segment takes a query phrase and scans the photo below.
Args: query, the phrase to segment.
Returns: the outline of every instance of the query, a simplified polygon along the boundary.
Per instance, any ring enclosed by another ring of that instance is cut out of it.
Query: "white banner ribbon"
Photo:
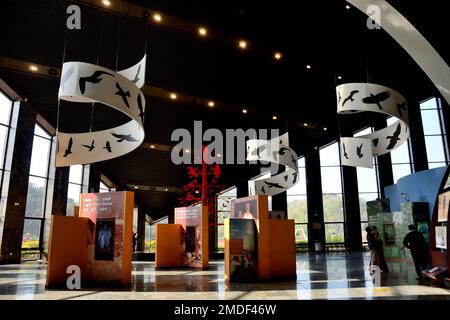
[[[57,139],[58,146],[56,157],[56,167],[98,162],[118,157],[133,151],[143,142],[145,135],[144,131],[145,97],[140,88],[144,85],[145,79],[146,55],[140,62],[131,68],[117,72],[97,65],[81,62],[65,62],[63,66],[58,97],[63,100],[81,103],[101,103],[109,106],[127,115],[131,120],[123,125],[106,130],[80,133],[71,133],[57,132]]]
[[[404,97],[396,91],[390,88],[376,84],[366,83],[348,83],[336,86],[337,100],[337,114],[345,114],[369,111],[373,112],[382,113],[399,119],[389,126],[373,133],[357,137],[341,137],[341,161],[343,165],[371,168],[373,167],[373,157],[387,153],[401,146],[410,136],[409,127],[407,103]]]

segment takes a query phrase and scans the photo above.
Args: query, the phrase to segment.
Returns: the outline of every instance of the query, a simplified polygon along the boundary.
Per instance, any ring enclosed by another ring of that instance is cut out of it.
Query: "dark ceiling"
[[[367,17],[356,8],[346,9],[346,1],[302,1],[282,0],[269,2],[236,0],[150,1],[126,1],[137,5],[211,28],[224,36],[221,40],[205,40],[192,33],[163,27],[87,4],[83,1],[37,0],[7,0],[0,3],[0,56],[60,68],[64,61],[76,60],[99,64],[114,69],[117,63],[119,69],[135,64],[146,50],[148,55],[146,85],[221,102],[214,108],[147,96],[146,142],[174,145],[170,140],[171,132],[178,127],[192,129],[194,120],[203,120],[203,128],[278,128],[289,131],[292,146],[299,155],[339,138],[339,127],[354,131],[370,124],[368,115],[351,115],[337,122],[335,88],[337,83],[370,81],[395,88],[411,101],[417,102],[438,93],[428,78],[400,46],[382,30],[369,30],[366,26]],[[187,182],[185,167],[171,164],[169,153],[140,148],[125,156],[97,164],[102,172],[119,185],[169,186],[180,187]],[[449,64],[450,58],[446,12],[442,8],[442,1],[391,1],[391,4],[406,16],[425,36]],[[56,126],[58,79],[38,76],[9,69],[0,69],[0,77],[31,102],[52,125]],[[166,214],[179,204],[180,194],[145,191],[137,191],[137,201],[155,218]],[[80,132],[89,129],[90,109],[62,102],[59,128],[64,131]],[[259,171],[253,166],[224,165],[222,183],[228,186],[245,181]],[[101,105],[96,105],[93,121],[93,129],[104,129],[125,121],[123,116]],[[82,14],[82,30],[66,31],[66,9],[69,4],[79,4]],[[249,39],[250,47],[244,52],[236,48],[233,41],[237,38]],[[284,59],[275,62],[270,53],[274,50],[282,51]],[[316,129],[303,127],[304,122],[318,124]],[[245,115],[239,111],[245,106],[250,112]],[[305,68],[308,63],[313,67],[309,70]],[[271,120],[276,113],[278,120]]]

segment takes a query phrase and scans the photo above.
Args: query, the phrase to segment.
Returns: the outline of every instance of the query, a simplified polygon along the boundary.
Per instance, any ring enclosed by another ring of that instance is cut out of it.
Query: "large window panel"
[[[307,206],[307,197],[308,196],[305,195],[301,196],[287,196],[288,208],[288,215],[289,219],[294,219],[296,224],[297,223],[307,223],[308,221]]]
[[[70,167],[69,178],[69,183],[71,183],[82,184],[83,168],[83,166],[81,165],[74,165]]]
[[[35,249],[40,247],[39,241],[40,241],[41,224],[41,220],[37,219],[25,219],[24,224],[24,228],[22,242],[22,248],[25,249]]]
[[[47,177],[48,171],[49,160],[50,152],[51,141],[47,139],[42,138],[38,136],[35,136],[33,142],[32,155],[31,160],[30,171],[30,175],[33,175],[43,177]]]
[[[372,168],[367,168],[357,167],[357,173],[358,189],[359,193],[372,192],[377,192],[378,190],[377,178],[376,167]]]
[[[12,101],[7,97],[0,91],[0,124],[8,125],[9,127],[12,108]]]
[[[322,167],[327,166],[340,166],[339,149],[338,143],[336,142],[334,143],[321,149],[320,152],[320,162]]]
[[[431,162],[443,162],[445,165],[445,160],[446,162],[444,147],[442,137],[441,135],[437,136],[425,136],[425,142],[426,144],[428,161]]]
[[[377,193],[359,193],[360,211],[361,222],[362,221],[366,221],[368,220],[367,211],[367,207],[366,202],[376,200],[379,196],[379,194]]]
[[[344,222],[343,208],[343,204],[342,195],[340,194],[324,194],[323,197],[324,217],[324,221],[327,222]]]
[[[437,110],[422,110],[421,113],[423,128],[424,134],[427,135],[441,135],[442,133],[441,129],[440,124],[439,114],[438,114]]]
[[[306,224],[295,224],[295,240],[296,244],[307,244],[308,242],[308,225]]]
[[[35,217],[44,218],[44,209],[46,192],[47,180],[46,178],[36,177],[30,176],[29,181],[27,195],[27,199],[25,215],[27,217]]]
[[[8,127],[0,125],[0,169],[3,169],[4,167],[4,163],[5,159],[6,149],[8,134]]]
[[[344,228],[343,223],[326,223],[325,226],[325,232],[326,242],[329,243],[344,243],[345,238],[344,237]]]
[[[342,193],[341,175],[341,171],[340,167],[321,167],[322,187],[322,193],[325,194],[333,194]]]
[[[65,213],[69,216],[73,216],[74,212],[74,206],[79,206],[79,200],[81,192],[81,185],[69,183],[68,187],[67,206],[67,213]]]

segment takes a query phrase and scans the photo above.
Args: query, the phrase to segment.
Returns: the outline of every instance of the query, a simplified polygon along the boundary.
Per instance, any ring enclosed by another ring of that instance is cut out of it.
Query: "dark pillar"
[[[69,177],[70,167],[60,167],[55,169],[55,175],[53,192],[52,211],[52,215],[66,215],[67,203],[67,198]]]
[[[450,163],[450,148],[449,150],[450,144],[450,134],[449,136],[450,128],[450,107],[447,102],[443,98],[439,98],[440,107],[441,109],[442,129],[444,136],[444,141],[445,147],[447,154],[447,162]]]
[[[285,192],[272,196],[272,210],[275,211],[281,211],[286,212],[286,217],[287,215],[287,194],[288,193]]]
[[[343,202],[345,237],[346,247],[348,251],[362,251],[361,223],[359,200],[358,182],[357,175],[357,171],[356,167],[342,166],[341,174],[343,191]],[[343,128],[341,133],[344,136],[352,136],[352,132]]]
[[[325,239],[324,220],[323,205],[321,179],[320,162],[319,150],[317,148],[305,156],[306,174],[308,216],[308,242],[310,251],[315,251],[315,242],[321,242],[325,247]]]
[[[145,221],[146,221],[145,217],[146,215],[143,209],[139,208],[138,209],[138,217],[137,230],[138,238],[137,240],[136,251],[141,252],[145,251],[144,250],[145,232]]]
[[[33,109],[22,103],[15,103],[13,113],[12,127],[10,134],[9,143],[14,143],[14,147],[10,164],[10,172],[9,179],[5,179],[4,185],[7,185],[8,191],[4,221],[4,225],[2,237],[0,261],[1,264],[15,264],[21,262],[21,251],[28,186],[30,165],[31,161],[36,113]]]
[[[98,193],[99,191],[100,182],[101,178],[101,173],[99,169],[94,165],[90,164],[92,165],[85,165],[84,174],[84,179],[87,190],[84,192],[93,193]]]
[[[243,182],[236,184],[237,196],[237,198],[249,197],[248,196],[248,183],[246,182]]]
[[[384,187],[394,184],[394,180],[393,176],[392,165],[391,157],[389,153],[382,155],[377,157],[378,169],[378,182],[380,189],[381,197],[384,198]],[[375,131],[381,130],[387,126],[386,119],[377,118],[374,122],[374,127]]]
[[[428,164],[427,155],[422,122],[419,103],[409,103],[408,110],[409,115],[410,131],[410,146],[414,172],[418,172],[428,169]]]

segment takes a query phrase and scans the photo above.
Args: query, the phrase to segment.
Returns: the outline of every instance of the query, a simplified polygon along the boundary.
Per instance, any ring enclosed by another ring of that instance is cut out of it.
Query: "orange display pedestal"
[[[67,272],[68,266],[79,266],[81,274],[81,281],[96,282],[106,282],[122,284],[127,284],[131,282],[132,236],[132,231],[134,200],[134,193],[130,192],[109,192],[111,193],[85,194],[80,195],[80,202],[79,217],[52,216],[52,224],[50,233],[47,277],[46,286],[51,287],[57,287],[66,286],[66,279],[70,276]]]
[[[278,219],[269,219],[268,206],[268,197],[263,195],[253,196],[254,197],[241,198],[233,201],[229,219],[225,219],[224,229],[225,251],[225,282],[231,282],[250,281],[256,278],[260,279],[283,278],[296,278],[296,254],[294,228],[294,220]],[[249,223],[239,222],[246,219],[255,221],[253,231],[251,229]],[[252,244],[252,232],[255,232],[255,245]],[[253,277],[250,271],[254,266],[256,271]],[[237,252],[240,246],[241,253]],[[236,244],[242,244],[242,246]]]
[[[209,264],[208,219],[208,208],[205,206],[195,206],[193,207],[187,207],[175,208],[175,224],[158,224],[156,227],[156,241],[155,268],[179,267],[202,268],[207,268]]]

